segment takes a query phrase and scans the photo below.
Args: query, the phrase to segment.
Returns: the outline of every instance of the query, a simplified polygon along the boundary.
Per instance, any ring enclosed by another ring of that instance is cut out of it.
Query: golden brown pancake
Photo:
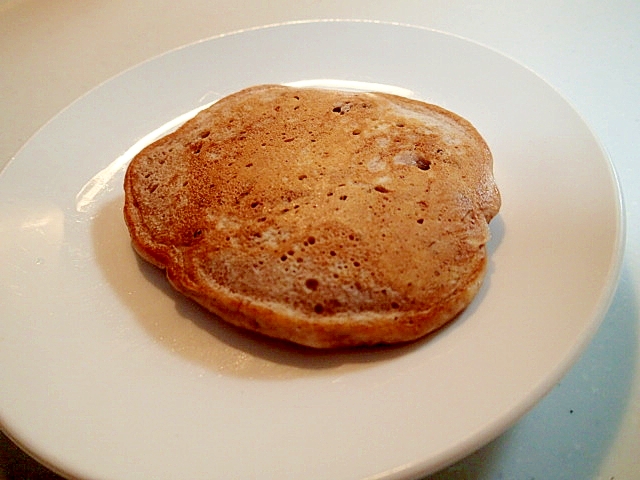
[[[266,85],[249,88],[219,100],[175,131],[145,148],[132,161],[125,175],[125,219],[136,251],[145,259],[164,270],[173,287],[228,322],[262,334],[313,347],[323,348],[397,343],[418,339],[455,318],[473,300],[484,278],[487,262],[488,222],[500,211],[500,196],[493,179],[491,154],[484,140],[468,121],[438,106],[383,93],[357,93]]]

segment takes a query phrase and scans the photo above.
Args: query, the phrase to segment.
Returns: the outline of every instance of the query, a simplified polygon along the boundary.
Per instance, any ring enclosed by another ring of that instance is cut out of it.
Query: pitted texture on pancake
[[[488,223],[500,209],[500,197],[493,179],[491,153],[482,138],[469,122],[439,107],[387,94],[353,93],[269,85],[249,88],[218,101],[174,132],[144,149],[131,163],[125,176],[125,217],[135,249],[149,261],[165,269],[173,286],[232,324],[316,348],[409,341],[421,337],[455,317],[475,297],[484,276],[487,260]]]

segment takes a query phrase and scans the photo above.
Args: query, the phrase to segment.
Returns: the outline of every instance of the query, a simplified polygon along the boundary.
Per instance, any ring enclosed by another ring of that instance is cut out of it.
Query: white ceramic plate
[[[561,378],[594,333],[606,311],[618,277],[623,239],[622,210],[618,187],[608,159],[579,115],[547,84],[530,71],[491,50],[457,37],[423,29],[367,22],[317,22],[275,26],[214,38],[157,57],[103,84],[59,114],[27,143],[0,176],[0,315],[0,420],[8,435],[44,463],[70,477],[99,479],[240,478],[316,479],[413,478],[443,467],[493,439],[519,418]],[[472,121],[487,140],[495,156],[495,175],[503,196],[503,210],[492,223],[491,262],[485,285],[469,309],[454,323],[430,338],[402,347],[334,353],[311,352],[266,341],[221,324],[168,288],[161,274],[135,257],[121,216],[123,171],[132,154],[189,112],[245,86],[266,82],[332,84],[340,86],[389,89],[447,107]]]

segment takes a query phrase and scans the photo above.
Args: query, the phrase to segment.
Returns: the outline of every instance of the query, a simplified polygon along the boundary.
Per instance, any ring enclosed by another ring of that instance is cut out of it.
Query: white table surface
[[[619,176],[626,204],[627,242],[620,284],[610,309],[596,337],[569,373],[534,409],[506,433],[471,456],[429,478],[436,479],[578,479],[619,480],[640,479],[640,245],[640,3],[636,0],[603,1],[585,0],[537,0],[521,1],[487,0],[359,1],[337,0],[272,0],[266,3],[255,0],[54,0],[0,0],[0,169],[39,128],[73,100],[110,77],[150,57],[188,43],[238,29],[295,20],[328,18],[381,20],[425,26],[469,38],[501,52],[534,70],[570,101],[589,124],[610,155]],[[6,437],[0,437],[0,478],[59,478],[21,453]]]

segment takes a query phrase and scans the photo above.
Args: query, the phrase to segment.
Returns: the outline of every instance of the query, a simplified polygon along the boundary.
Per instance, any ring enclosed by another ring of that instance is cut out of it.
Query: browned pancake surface
[[[500,209],[500,196],[493,180],[491,155],[483,139],[467,121],[439,107],[387,94],[351,93],[269,85],[250,88],[220,100],[176,131],[144,149],[131,163],[125,177],[125,217],[135,249],[147,260],[165,269],[173,286],[231,323],[272,336],[315,347],[331,347],[400,342],[416,339],[448,322],[467,306],[479,289],[487,264],[485,245],[489,238],[488,222]]]

